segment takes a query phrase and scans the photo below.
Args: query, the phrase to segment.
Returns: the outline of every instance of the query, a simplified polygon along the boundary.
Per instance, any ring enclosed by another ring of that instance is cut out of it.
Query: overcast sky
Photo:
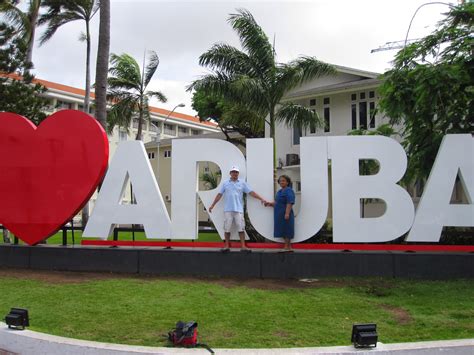
[[[170,110],[179,103],[186,104],[178,111],[195,115],[191,107],[191,94],[185,91],[186,86],[206,71],[198,65],[198,57],[216,42],[225,42],[240,48],[238,38],[227,23],[228,15],[238,8],[245,8],[251,11],[257,21],[271,39],[276,38],[277,61],[286,62],[302,55],[316,56],[320,60],[349,67],[382,73],[388,68],[396,50],[370,54],[371,50],[389,41],[404,40],[411,19],[416,9],[427,1],[419,0],[347,0],[331,1],[327,0],[289,1],[206,1],[187,0],[164,1],[158,0],[139,1],[111,0],[111,53],[127,53],[133,55],[140,64],[145,50],[155,50],[160,58],[160,65],[150,86],[154,90],[161,90],[168,98],[168,103],[157,105]],[[75,22],[61,28],[48,43],[34,50],[33,56],[36,77],[84,89],[85,65],[85,43],[78,40],[85,27],[83,22]],[[446,5],[430,5],[422,8],[416,15],[408,38],[418,38],[432,31],[437,22],[448,9]],[[92,77],[94,81],[99,17],[97,14],[92,23]]]

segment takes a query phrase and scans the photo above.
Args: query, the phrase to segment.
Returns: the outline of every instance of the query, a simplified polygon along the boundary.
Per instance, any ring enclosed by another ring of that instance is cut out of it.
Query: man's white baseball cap
[[[232,166],[230,170],[230,172],[234,171],[239,172],[239,167],[237,166]]]

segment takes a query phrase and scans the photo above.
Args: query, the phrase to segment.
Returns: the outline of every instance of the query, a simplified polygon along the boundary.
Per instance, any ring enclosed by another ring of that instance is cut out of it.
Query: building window
[[[367,129],[367,102],[365,101],[361,102],[359,102],[359,128],[362,129]]]
[[[370,119],[369,124],[369,128],[375,128],[375,117],[376,111],[375,106],[375,102],[369,102],[369,115]]]
[[[78,106],[78,110],[83,111],[84,111],[84,105],[80,104]]]
[[[171,156],[171,150],[165,150],[164,153],[164,157],[166,158],[170,158]]]
[[[295,191],[297,192],[301,192],[301,181],[295,181]]]
[[[164,133],[167,135],[175,136],[176,135],[175,126],[171,124],[165,123],[164,126]]]
[[[155,155],[154,152],[149,152],[148,155],[149,159],[155,159]]]
[[[150,122],[149,125],[149,130],[152,132],[158,133],[158,129],[159,131],[157,124],[159,122],[154,121],[156,122]]]
[[[132,126],[133,128],[137,129],[139,124],[139,120],[137,119],[133,119]]]
[[[204,173],[209,173],[210,170],[209,167],[204,167]]]
[[[310,132],[311,134],[315,134],[316,132],[316,125],[314,124],[313,123],[310,127]],[[316,116],[315,119],[317,119],[316,109],[315,111],[315,109],[311,109],[312,113]]]
[[[72,103],[60,100],[57,100],[57,105],[55,106],[59,109],[71,109],[72,107]]]
[[[351,94],[351,101],[355,101],[357,98],[357,94]]]
[[[123,130],[119,130],[119,141],[126,141],[128,137],[128,136],[127,132]]]
[[[310,104],[308,105],[312,106],[315,106],[316,104],[316,99],[310,99]]]
[[[362,92],[358,94],[359,100],[354,100],[354,96],[358,97],[357,94],[351,94],[351,100],[356,102],[351,102],[351,129],[371,129],[375,128],[376,124],[376,114],[377,114],[375,98],[375,91],[369,91],[368,94],[366,92]]]
[[[199,130],[193,129],[191,131],[191,135],[199,135],[200,134]]]
[[[357,106],[356,104],[352,104],[351,106],[351,110],[352,126],[352,130],[357,129]]]
[[[300,143],[300,139],[302,136],[302,129],[300,127],[294,126],[293,129],[293,145],[299,145]]]
[[[324,107],[324,124],[325,124],[324,128],[324,132],[330,132],[330,108],[328,107]]]
[[[324,132],[330,132],[330,109],[329,105],[330,103],[330,99],[331,98],[327,97],[323,99],[324,109],[323,107],[324,126]]]
[[[188,128],[184,127],[178,127],[178,136],[184,136],[188,135]]]

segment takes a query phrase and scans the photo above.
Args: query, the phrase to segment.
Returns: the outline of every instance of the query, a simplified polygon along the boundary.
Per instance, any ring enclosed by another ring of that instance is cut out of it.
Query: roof
[[[218,127],[216,123],[205,121],[200,121],[199,117],[189,115],[152,106],[150,106],[150,111],[159,115],[170,118],[183,120],[192,122],[196,124],[199,124],[214,128]],[[33,81],[35,83],[39,83],[46,87],[47,89],[60,91],[84,97],[85,95],[85,90],[74,87],[53,82],[42,79],[35,78]],[[18,74],[8,74],[0,73],[0,76],[7,77],[15,79],[22,79]],[[96,94],[92,91],[89,96],[94,99]]]
[[[351,68],[339,65],[334,65],[333,63],[333,65],[336,69],[336,71],[349,74],[358,75],[363,77],[372,78],[376,78],[378,77],[382,74],[380,73],[367,71],[353,68]]]
[[[191,136],[187,136],[168,138],[163,139],[159,141],[152,141],[145,143],[145,148],[156,148],[159,146],[171,146],[173,140],[180,139],[178,140],[187,139],[217,139],[226,140],[226,135],[221,132],[215,132],[211,133],[207,133],[198,135]],[[230,132],[228,134],[230,138],[237,139],[247,139],[238,132]]]
[[[300,91],[296,91],[290,94],[286,95],[283,99],[283,101],[287,101],[291,99],[301,99],[313,96],[315,95],[332,94],[364,88],[374,88],[379,86],[382,81],[376,78],[372,78],[370,79],[366,79],[354,81],[340,83],[323,86]]]

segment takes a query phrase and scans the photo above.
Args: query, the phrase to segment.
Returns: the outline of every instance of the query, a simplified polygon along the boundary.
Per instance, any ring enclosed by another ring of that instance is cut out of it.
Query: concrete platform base
[[[54,336],[28,330],[21,331],[8,329],[6,325],[0,322],[0,354],[5,355],[19,354],[24,355],[63,355],[67,354],[76,355],[114,355],[137,354],[210,354],[207,350],[200,348],[187,349],[179,348],[149,347],[122,345],[79,340]],[[431,355],[435,354],[450,355],[474,355],[474,338],[464,340],[436,341],[425,342],[390,344],[378,343],[376,348],[368,349],[356,349],[351,346],[347,346],[312,348],[260,349],[214,349],[216,354],[274,355],[319,354],[351,354],[366,355],[370,354],[391,355]]]
[[[293,253],[279,253],[275,250],[263,249],[255,250],[251,253],[241,253],[238,249],[229,253],[222,253],[217,249],[173,249],[167,250],[154,247],[105,247],[79,246],[71,247],[40,245],[34,247],[18,245],[0,245],[0,267],[7,267],[43,270],[112,272],[139,274],[197,276],[257,278],[310,278],[331,276],[380,277],[434,279],[474,278],[474,253],[444,252],[359,251],[329,250],[298,250]]]

